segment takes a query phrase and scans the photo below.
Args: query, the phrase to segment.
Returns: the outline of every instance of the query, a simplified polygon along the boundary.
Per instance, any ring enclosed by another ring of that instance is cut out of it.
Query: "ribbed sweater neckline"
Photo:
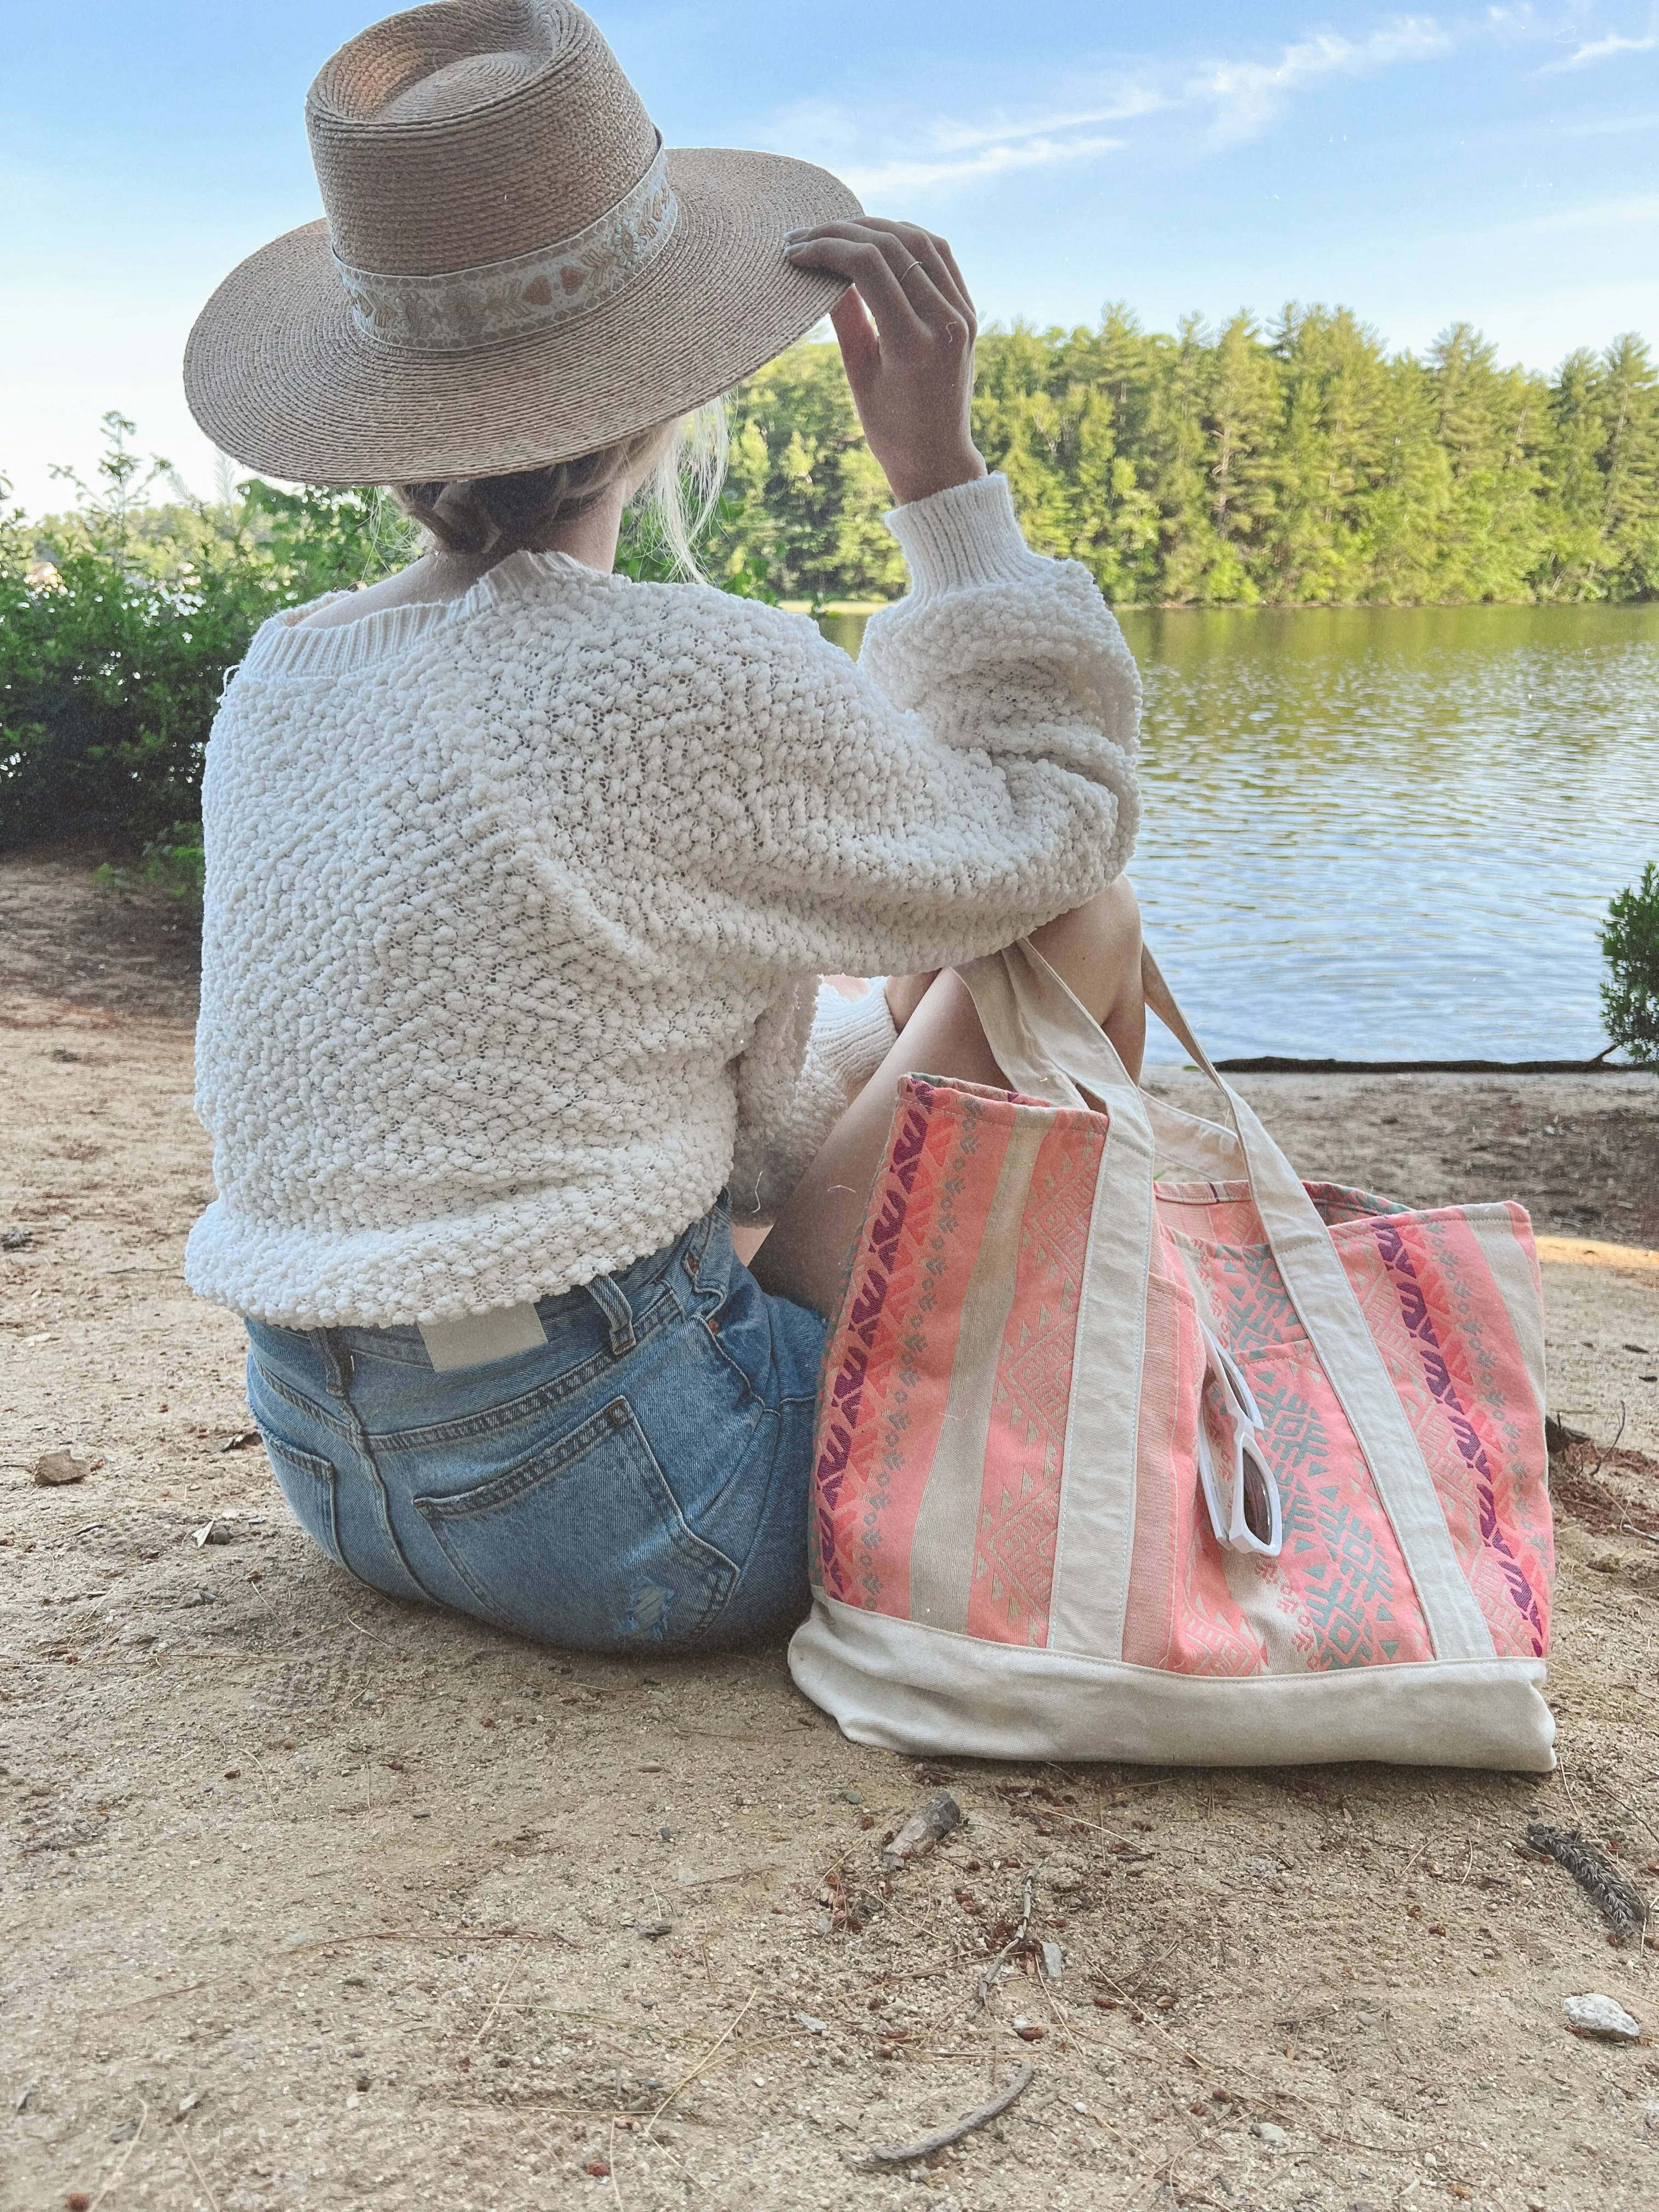
[[[318,627],[308,626],[301,617],[317,608],[353,595],[337,592],[270,618],[257,632],[240,666],[264,677],[331,677],[380,662],[433,633],[532,595],[553,580],[579,581],[601,589],[629,586],[627,575],[596,571],[567,553],[521,550],[505,557],[458,598],[375,609],[348,622]]]

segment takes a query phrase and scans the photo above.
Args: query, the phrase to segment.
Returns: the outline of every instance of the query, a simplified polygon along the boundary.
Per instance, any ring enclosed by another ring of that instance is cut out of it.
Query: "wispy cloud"
[[[945,191],[1018,172],[1085,162],[1127,149],[1137,143],[1135,126],[1158,116],[1182,123],[1211,149],[1243,143],[1266,131],[1297,95],[1325,79],[1358,76],[1446,54],[1454,38],[1432,16],[1401,16],[1363,39],[1319,32],[1284,47],[1273,60],[1218,59],[1182,68],[1156,67],[1093,74],[1082,94],[1035,105],[1024,113],[999,108],[982,117],[939,116],[922,125],[899,125],[878,133],[847,109],[819,103],[795,106],[776,122],[775,137],[795,152],[810,148],[835,166],[865,201],[878,203],[892,194]]]
[[[1547,74],[1579,69],[1620,54],[1649,52],[1659,47],[1659,15],[1650,16],[1648,31],[1638,36],[1630,36],[1612,31],[1601,38],[1579,46],[1572,53],[1546,65],[1540,73]]]
[[[1096,158],[1124,147],[1128,142],[1120,137],[1080,135],[1055,137],[1040,134],[1007,138],[947,160],[924,156],[892,158],[872,168],[852,165],[842,170],[847,182],[867,202],[902,191],[922,191],[983,180],[1014,172]]]
[[[1254,137],[1274,121],[1293,94],[1322,79],[1335,76],[1357,76],[1407,63],[1427,60],[1449,53],[1455,41],[1432,17],[1401,18],[1389,27],[1358,41],[1328,33],[1317,33],[1285,48],[1276,63],[1223,63],[1193,76],[1183,106],[1212,106],[1217,133],[1230,143]]]
[[[1487,235],[1533,236],[1559,235],[1584,229],[1601,234],[1623,229],[1652,230],[1659,222],[1659,194],[1638,194],[1620,198],[1571,205],[1488,228]]]

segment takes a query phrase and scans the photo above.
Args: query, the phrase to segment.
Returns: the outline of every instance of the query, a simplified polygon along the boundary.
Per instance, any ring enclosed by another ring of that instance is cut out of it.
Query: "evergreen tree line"
[[[1213,329],[1190,316],[1173,335],[1145,331],[1123,307],[1110,307],[1096,330],[990,330],[979,341],[973,419],[987,460],[1006,471],[1028,538],[1038,550],[1082,561],[1111,601],[1197,605],[1636,599],[1659,595],[1659,376],[1639,337],[1571,354],[1552,377],[1498,363],[1495,347],[1462,323],[1447,331],[1425,356],[1390,351],[1347,309],[1291,307],[1265,330],[1244,313]],[[861,435],[834,345],[799,345],[748,380],[733,397],[729,495],[709,553],[711,573],[749,579],[785,599],[885,599],[904,588],[902,565],[879,520],[889,495]]]

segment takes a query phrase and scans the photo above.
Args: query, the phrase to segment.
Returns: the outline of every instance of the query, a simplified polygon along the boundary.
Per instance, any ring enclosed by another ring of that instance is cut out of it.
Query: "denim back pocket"
[[[338,1564],[345,1565],[337,1526],[337,1471],[329,1460],[294,1446],[263,1429],[261,1433],[266,1454],[280,1488],[298,1523],[307,1534]]]
[[[565,1645],[603,1650],[636,1641],[671,1645],[695,1643],[713,1627],[737,1583],[738,1569],[726,1555],[694,1534],[679,1509],[627,1399],[619,1396],[507,1469],[466,1488],[414,1498],[413,1502],[483,1615],[523,1633]]]

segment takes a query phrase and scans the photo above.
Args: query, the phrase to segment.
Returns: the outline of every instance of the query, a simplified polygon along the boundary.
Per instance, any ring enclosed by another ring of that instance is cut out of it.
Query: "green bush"
[[[140,886],[160,892],[199,916],[203,907],[205,879],[205,860],[203,824],[198,820],[174,823],[167,833],[146,842],[136,868],[106,863],[95,872],[94,881],[102,888],[118,892]]]
[[[1600,930],[1601,943],[1611,973],[1602,986],[1602,1002],[1607,1031],[1614,1044],[1626,1048],[1637,1066],[1659,1066],[1659,866],[1649,862],[1638,884],[1616,895],[1609,903],[1607,921]]]
[[[74,508],[31,526],[17,513],[0,519],[0,849],[73,837],[120,854],[162,849],[197,813],[203,750],[225,681],[260,623],[285,606],[368,580],[402,553],[401,532],[392,544],[376,492],[281,490],[252,479],[212,503],[189,498],[162,462],[141,463],[127,444],[134,426],[114,414],[104,418],[109,443],[93,488],[73,477]],[[153,500],[158,483],[177,495],[165,504]]]

